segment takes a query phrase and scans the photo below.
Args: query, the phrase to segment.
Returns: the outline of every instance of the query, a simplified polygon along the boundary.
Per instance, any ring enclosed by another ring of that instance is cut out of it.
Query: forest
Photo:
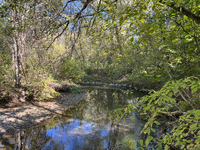
[[[89,82],[96,82],[120,84],[126,84],[131,85],[140,89],[151,89],[150,94],[141,98],[137,104],[131,104],[126,107],[116,110],[111,118],[123,119],[126,114],[139,109],[142,115],[146,115],[147,122],[141,132],[145,136],[144,140],[136,140],[128,139],[126,142],[132,150],[136,143],[140,143],[140,149],[144,149],[151,143],[155,143],[155,149],[200,149],[200,81],[199,77],[200,71],[200,0],[79,0],[1,0],[0,5],[0,98],[1,103],[9,99],[16,99],[23,102],[32,98],[43,100],[58,96],[59,94],[54,87],[64,84],[71,84],[82,81]],[[163,131],[163,138],[153,138],[152,133],[156,131],[152,127],[164,123],[169,132]]]

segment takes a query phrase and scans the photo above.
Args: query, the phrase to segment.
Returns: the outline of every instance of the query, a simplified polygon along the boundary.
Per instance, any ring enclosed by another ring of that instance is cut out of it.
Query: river
[[[57,116],[42,124],[38,126],[25,130],[18,131],[15,135],[0,139],[0,150],[2,146],[8,149],[13,149],[17,150],[20,149],[43,150],[115,150],[129,150],[130,148],[122,143],[126,141],[126,139],[134,135],[135,139],[139,138],[139,134],[145,123],[141,116],[137,112],[133,112],[128,115],[125,122],[121,121],[119,123],[108,119],[110,112],[117,108],[120,108],[126,105],[134,102],[136,98],[144,96],[144,93],[132,90],[117,88],[108,88],[96,86],[82,86],[81,88],[87,91],[87,96],[80,102],[73,107],[68,110],[62,115]],[[134,121],[129,118],[133,115]]]

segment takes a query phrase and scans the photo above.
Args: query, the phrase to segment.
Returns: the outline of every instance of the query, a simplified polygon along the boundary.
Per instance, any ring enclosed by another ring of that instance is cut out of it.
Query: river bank
[[[94,85],[108,87],[116,87],[125,88],[137,90],[143,92],[151,92],[155,90],[151,89],[146,89],[142,87],[138,87],[130,84],[124,84],[110,83],[98,82],[94,82],[80,81],[82,82],[77,82],[77,84],[84,85]]]
[[[63,112],[74,105],[80,101],[87,95],[84,91],[83,93],[74,95],[75,94],[66,94],[68,95],[63,94],[58,98],[54,99],[50,101],[43,102],[41,101],[29,102],[20,106],[16,107],[6,108],[0,108],[0,133],[1,135],[5,133],[12,133],[17,129],[26,129],[33,126],[37,125],[53,117],[53,116],[62,114]]]

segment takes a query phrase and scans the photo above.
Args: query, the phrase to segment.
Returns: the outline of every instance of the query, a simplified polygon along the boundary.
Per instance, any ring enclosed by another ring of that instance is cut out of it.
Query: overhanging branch
[[[93,1],[94,0],[87,0],[84,4],[84,5],[81,10],[77,13],[74,19],[75,20],[80,18],[82,13],[87,7],[89,3]],[[65,27],[62,31],[62,32],[57,35],[50,44],[47,48],[46,50],[48,50],[50,48],[57,38],[61,36],[67,28],[70,22],[69,20],[68,20]],[[71,2],[74,0],[69,1]]]
[[[174,5],[176,4],[171,2],[171,3],[164,2],[163,0],[160,0],[159,2],[167,6],[172,8],[177,11],[185,15],[193,20],[198,24],[200,24],[200,16],[196,16],[198,15],[192,13],[192,12],[181,6],[177,7]]]

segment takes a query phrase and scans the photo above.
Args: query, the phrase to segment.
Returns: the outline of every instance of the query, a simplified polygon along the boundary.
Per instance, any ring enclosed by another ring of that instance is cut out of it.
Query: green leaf
[[[147,21],[144,19],[139,20],[142,22],[140,23],[145,23]]]
[[[168,46],[166,45],[161,45],[158,49],[160,50]]]
[[[196,92],[198,90],[197,86],[196,88],[193,88],[191,92],[192,94]]]
[[[198,129],[197,124],[196,122],[194,125],[193,123],[190,127],[190,131],[194,131],[194,130]]]
[[[182,145],[181,148],[182,149],[186,146],[184,145]]]
[[[176,104],[176,100],[175,99],[171,99],[171,103],[174,104]]]
[[[132,43],[134,40],[133,36],[132,38],[131,36],[130,42]]]
[[[166,104],[170,107],[173,107],[173,105],[171,104]]]
[[[145,145],[146,147],[150,144],[148,143],[154,138],[152,136],[148,136],[146,140],[145,141]]]
[[[134,119],[132,115],[130,118],[133,122]]]
[[[159,125],[161,124],[157,121],[154,121],[155,124]]]
[[[182,134],[183,131],[180,130],[179,129],[175,135],[178,136],[181,134]]]
[[[140,145],[143,146],[143,140],[139,140]]]
[[[169,106],[165,105],[164,108],[167,112],[169,108]]]
[[[147,128],[146,133],[149,135],[151,131],[150,128]]]
[[[161,77],[161,75],[156,75],[157,78]]]
[[[152,127],[151,130],[152,132],[156,132],[155,131]]]
[[[170,147],[167,145],[165,145],[165,149],[163,150],[169,150]]]
[[[173,93],[172,95],[172,92],[169,92],[168,96],[169,94],[169,97],[172,97]]]
[[[175,87],[172,89],[174,93],[177,93],[178,91],[178,87]]]

